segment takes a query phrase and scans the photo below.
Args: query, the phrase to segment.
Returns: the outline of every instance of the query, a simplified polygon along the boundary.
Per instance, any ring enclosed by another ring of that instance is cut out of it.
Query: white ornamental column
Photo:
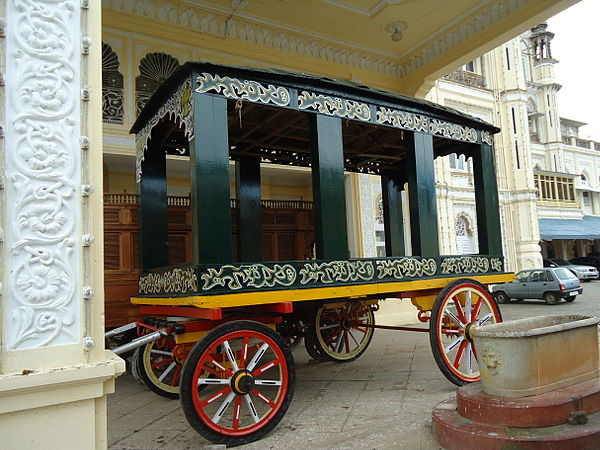
[[[5,0],[0,3],[0,41],[2,60],[0,64],[0,201],[1,205],[0,262],[1,275],[0,328],[0,449],[106,449],[106,394],[114,391],[114,378],[124,370],[123,361],[103,348],[103,286],[101,54],[101,33],[100,0]]]

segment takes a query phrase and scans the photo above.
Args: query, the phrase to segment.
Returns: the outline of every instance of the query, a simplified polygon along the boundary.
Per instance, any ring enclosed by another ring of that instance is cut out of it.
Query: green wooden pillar
[[[166,154],[159,146],[159,139],[155,136],[149,142],[149,147],[145,154],[145,158],[142,162],[142,176],[139,185],[140,210],[139,208],[140,228],[139,244],[140,264],[142,273],[148,273],[151,269],[168,265],[168,220],[167,199]]]
[[[240,262],[258,261],[262,261],[261,204],[260,158],[250,157],[242,157],[236,164],[236,178],[238,225],[238,253]]]
[[[349,255],[348,250],[344,181],[344,162],[341,119],[322,115],[316,114],[310,116],[312,147],[312,168],[315,240],[318,259],[347,259]]]
[[[393,177],[381,176],[383,212],[385,235],[385,240],[386,256],[405,256],[404,230],[403,223],[402,198],[401,195],[404,183],[401,179]]]
[[[478,152],[473,152],[473,160],[475,192],[479,249],[480,254],[484,254],[497,256],[502,255],[502,243],[499,210],[499,201],[493,151],[491,146],[487,144],[480,144]]]
[[[192,232],[194,241],[193,254],[194,262],[200,264],[223,264],[232,262],[232,245],[229,167],[229,155],[227,109],[227,99],[205,94],[195,94],[194,109],[194,138],[190,143],[191,186],[192,200]]]
[[[439,256],[438,226],[437,221],[435,176],[433,152],[433,140],[432,135],[417,132],[407,134],[407,176],[409,197],[412,253],[416,256]]]

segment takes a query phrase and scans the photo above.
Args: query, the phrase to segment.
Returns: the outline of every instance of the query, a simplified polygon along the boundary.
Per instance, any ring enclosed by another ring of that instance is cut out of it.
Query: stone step
[[[460,416],[473,422],[521,428],[532,427],[543,427],[559,425],[567,423],[569,416],[576,411],[582,411],[589,415],[600,411],[600,378],[595,379],[583,382],[554,391],[534,396],[515,398],[511,398],[488,395],[484,393],[481,383],[475,383],[461,387],[457,393],[457,411]]]
[[[493,421],[488,424],[478,423],[462,417],[458,412],[456,400],[452,399],[439,403],[433,411],[433,430],[441,446],[447,450],[505,450],[509,449],[528,450],[600,450],[600,411],[586,416],[588,423],[577,425],[565,424],[553,426],[524,428],[496,425]]]

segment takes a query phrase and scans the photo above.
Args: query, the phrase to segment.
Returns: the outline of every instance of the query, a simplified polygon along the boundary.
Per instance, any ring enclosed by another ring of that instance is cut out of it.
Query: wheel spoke
[[[448,328],[442,328],[441,331],[445,334],[456,334],[454,335],[462,334],[462,331],[456,329]]]
[[[445,316],[446,315],[458,325],[462,328],[464,328],[466,324],[462,321],[453,313],[450,310],[446,309],[444,311]],[[462,309],[460,313],[462,316]]]
[[[328,325],[320,326],[320,330],[324,330],[334,328],[339,327],[339,324],[335,323],[337,324],[332,324]]]
[[[454,297],[453,300],[454,305],[458,315],[453,317],[453,320],[458,323],[466,323],[466,320],[459,299],[456,297]],[[448,315],[452,314],[447,308],[444,312],[444,313],[448,313]]]
[[[472,357],[472,353],[471,349],[472,345],[469,341],[467,344],[466,359],[467,371],[468,375],[472,375],[473,374]]]
[[[255,377],[261,374],[271,368],[280,364],[279,358],[275,360],[270,362],[253,371],[252,374]]]
[[[216,424],[217,424],[224,414],[227,409],[233,402],[233,400],[236,394],[234,392],[230,392],[225,399],[217,411],[212,418],[212,421]]]
[[[174,375],[171,381],[171,386],[175,386],[174,387],[179,385],[179,380],[181,372],[183,366],[180,364],[178,364]]]
[[[152,349],[151,352],[152,354],[156,354],[166,356],[173,357],[173,352],[171,352],[160,350]]]
[[[254,381],[255,385],[260,386],[281,386],[282,384],[282,382],[281,381],[273,380],[259,380],[255,379]]]
[[[158,381],[162,382],[165,377],[174,369],[177,364],[174,360],[158,378]]]
[[[493,314],[491,313],[489,313],[484,316],[478,321],[478,325],[483,325],[493,317]]]
[[[454,338],[444,349],[446,353],[448,353],[454,349],[457,345],[461,344],[464,340],[465,339],[464,336],[460,336],[455,338]]]
[[[237,372],[239,369],[235,356],[230,346],[228,341],[224,341],[222,345],[224,346],[225,352],[234,372]]]
[[[213,359],[212,358],[210,362],[216,367],[225,373],[230,377],[233,375],[233,372],[230,370],[226,368]],[[218,376],[220,376],[219,374]]]
[[[465,322],[469,322],[471,317],[472,305],[472,291],[468,290],[466,293],[465,305],[465,309],[464,314]]]
[[[330,345],[332,341],[342,330],[342,328],[337,325],[336,324],[337,330],[333,333],[331,334],[325,342],[326,345]]]
[[[344,340],[346,349],[346,353],[350,353],[350,347],[348,335],[348,330],[345,330],[344,335]]]
[[[258,423],[260,420],[255,407],[249,395],[245,395],[244,398],[249,411],[255,423]]]
[[[480,297],[475,306],[472,312],[470,321],[473,322],[476,320],[477,316],[479,313],[481,306],[483,302],[483,298],[481,297]]]
[[[219,378],[221,378],[222,374],[217,371],[216,370],[205,365],[205,366],[202,367],[202,371],[204,371],[208,372],[213,375]]]
[[[242,368],[246,365],[246,361],[248,356],[248,354],[249,337],[244,335],[243,341],[241,353],[240,367],[242,367]]]
[[[252,390],[253,395],[254,394],[264,402],[272,408],[276,407],[276,403],[275,403],[270,400],[256,389]]]
[[[203,408],[207,406],[209,404],[231,391],[231,388],[232,387],[228,386],[223,389],[215,393],[214,394],[203,401],[200,406]]]
[[[460,362],[462,358],[464,351],[466,347],[467,341],[463,340],[461,343],[457,353],[453,364],[456,369],[459,369]]]
[[[342,346],[343,342],[343,337],[344,333],[342,331],[340,334],[339,332],[338,338],[336,342],[335,348],[333,349],[336,353],[340,353],[341,351]]]
[[[199,378],[198,381],[198,385],[226,385],[230,384],[230,379],[207,378],[206,378]]]
[[[157,368],[174,361],[174,358],[172,357],[168,359],[164,359],[151,364],[152,369],[153,368]]]
[[[357,340],[352,333],[352,330],[348,330],[350,336],[356,344],[358,348],[358,346],[360,346],[359,342]]]
[[[269,345],[266,343],[264,343],[255,354],[250,362],[247,367],[247,370],[252,371],[256,365],[269,348]]]

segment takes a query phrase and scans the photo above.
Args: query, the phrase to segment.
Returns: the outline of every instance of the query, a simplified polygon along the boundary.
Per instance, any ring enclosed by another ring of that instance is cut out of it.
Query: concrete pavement
[[[242,449],[355,449],[436,450],[440,449],[431,432],[431,410],[438,402],[455,395],[456,387],[442,376],[432,356],[427,333],[376,330],[372,343],[366,353],[357,360],[349,363],[317,363],[310,359],[301,345],[294,350],[298,379],[294,399],[286,415],[272,433],[258,442],[238,447]],[[109,397],[109,446],[110,450],[139,449],[157,449],[174,450],[224,448],[210,443],[190,428],[183,414],[178,400],[167,400],[145,389],[128,374],[117,379],[117,391]],[[505,320],[553,314],[586,314],[600,316],[600,280],[584,284],[584,293],[571,304],[547,305],[542,301],[529,301],[501,305]]]

